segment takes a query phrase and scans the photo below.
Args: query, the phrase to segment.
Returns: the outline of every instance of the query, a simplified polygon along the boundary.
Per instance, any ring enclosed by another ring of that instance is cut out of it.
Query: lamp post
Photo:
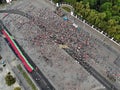
[[[51,4],[53,1],[51,0]]]
[[[2,57],[0,54],[0,59],[1,61]]]
[[[83,30],[85,27],[85,20],[83,20],[83,25],[84,23]]]
[[[81,14],[81,19],[82,21],[82,17],[83,17]]]
[[[73,16],[73,11],[71,11],[71,16]]]
[[[11,4],[11,1],[13,0],[6,0],[6,2]]]

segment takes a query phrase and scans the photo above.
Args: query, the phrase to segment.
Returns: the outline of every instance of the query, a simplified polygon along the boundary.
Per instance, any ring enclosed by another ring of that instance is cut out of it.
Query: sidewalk
[[[14,59],[17,57],[12,53],[12,52],[8,45],[7,44],[4,39],[3,40],[3,37],[0,37],[1,38],[2,38],[1,40],[1,44],[2,50],[0,52],[1,57],[2,55],[2,60],[4,60],[6,65],[7,66],[3,67],[3,64],[0,64],[0,68],[1,66],[3,69],[3,70],[0,74],[0,78],[1,80],[0,81],[2,81],[0,85],[0,90],[13,90],[14,88],[19,86],[18,80],[16,80],[15,84],[14,84],[11,86],[7,86],[5,82],[5,79],[4,79],[7,73],[10,72],[11,72],[11,76],[12,74],[16,79],[16,77],[12,70],[11,63],[15,61]],[[21,90],[25,90],[22,88],[21,86]]]

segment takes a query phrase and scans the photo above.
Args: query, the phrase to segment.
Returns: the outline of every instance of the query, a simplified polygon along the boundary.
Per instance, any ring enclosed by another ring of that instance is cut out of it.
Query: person
[[[36,67],[35,69],[37,72],[38,68],[38,67]]]

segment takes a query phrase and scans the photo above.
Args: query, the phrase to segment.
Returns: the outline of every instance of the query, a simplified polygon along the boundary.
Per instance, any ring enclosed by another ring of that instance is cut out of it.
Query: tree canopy
[[[6,0],[0,0],[0,4],[6,3]]]
[[[16,81],[16,80],[9,72],[5,77],[6,84],[9,86],[13,85]]]

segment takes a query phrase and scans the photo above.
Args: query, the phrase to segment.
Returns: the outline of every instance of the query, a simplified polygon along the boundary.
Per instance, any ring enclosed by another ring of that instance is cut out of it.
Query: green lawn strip
[[[17,67],[22,74],[23,76],[31,87],[32,89],[33,90],[37,90],[37,88],[36,87],[27,74],[22,68],[19,64]]]
[[[71,9],[69,7],[63,6],[61,7],[68,12],[71,12]]]
[[[2,4],[0,4],[0,8],[2,8],[6,6],[8,4],[4,3]]]

